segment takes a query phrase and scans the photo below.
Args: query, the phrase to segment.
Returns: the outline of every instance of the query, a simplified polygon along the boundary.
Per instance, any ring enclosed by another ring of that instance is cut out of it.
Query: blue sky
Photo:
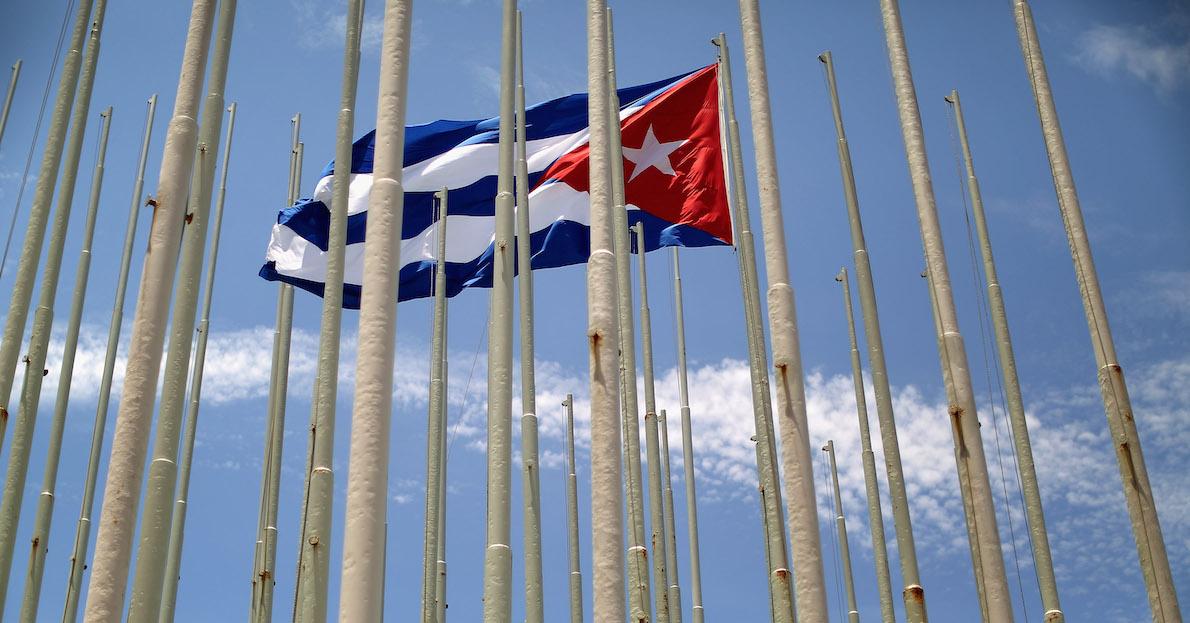
[[[984,434],[997,499],[1015,607],[1038,621],[1040,608],[1002,413],[991,411],[984,349],[950,122],[942,97],[955,87],[962,95],[1016,345],[1064,608],[1071,620],[1145,621],[1148,611],[1095,378],[1094,362],[1008,2],[989,3],[906,2],[903,13],[959,311],[979,396]],[[874,269],[924,586],[935,621],[978,619],[959,501],[916,222],[876,2],[768,3],[762,5],[784,211],[806,372],[813,444],[836,441],[862,614],[878,616],[841,304],[834,276],[851,255],[829,110],[818,52],[833,50]],[[1183,466],[1190,457],[1190,202],[1190,11],[1178,2],[1063,2],[1038,3],[1035,10],[1121,360],[1129,379],[1176,583],[1190,587],[1190,491]],[[333,152],[344,16],[341,3],[279,0],[240,5],[226,96],[239,103],[179,602],[179,621],[231,620],[243,616],[248,606],[276,286],[256,278],[275,211],[284,204],[290,115],[302,112],[306,193]],[[147,96],[161,94],[146,190],[152,194],[173,101],[188,5],[128,0],[110,5],[62,282],[72,281],[101,107],[116,107],[97,240],[49,549],[41,613],[54,617],[64,593],[119,253]],[[711,617],[758,622],[769,612],[754,473],[742,313],[732,251],[713,247],[683,253],[706,607]],[[547,621],[567,617],[560,399],[572,391],[578,404],[581,517],[588,505],[584,268],[543,271],[536,278]],[[484,497],[484,334],[488,292],[473,290],[452,300],[450,327],[452,423],[448,538],[450,616],[476,621],[481,610]],[[498,106],[498,1],[424,0],[416,4],[408,122],[494,115]],[[417,610],[420,581],[429,305],[422,300],[400,306],[390,484],[387,616],[408,621]],[[724,30],[733,48],[737,85],[745,75],[733,2],[614,3],[621,83],[647,82],[714,62],[710,37]],[[11,214],[64,2],[0,5],[0,62],[26,61],[0,156],[0,215],[5,226]],[[281,502],[277,613],[289,612],[320,301],[298,293]],[[527,98],[538,101],[586,89],[584,3],[526,1],[524,18]],[[667,254],[650,257],[659,407],[677,411]],[[346,312],[336,442],[336,528],[341,523],[358,314]],[[372,129],[375,110],[382,3],[373,1],[367,12],[355,134]],[[31,500],[39,485],[63,333],[55,333],[26,494]],[[824,474],[815,464],[833,618],[839,617]],[[26,503],[9,594],[18,596],[34,505]],[[689,608],[684,514],[678,514],[679,572]],[[755,212],[750,133],[744,130],[744,154]],[[337,603],[339,543],[336,530],[331,585]],[[17,221],[16,247],[23,233],[31,187]],[[739,88],[736,106],[747,129],[747,101]],[[583,525],[584,568],[589,571],[589,526]],[[15,261],[11,256],[0,290],[11,288]],[[62,288],[56,317],[65,318],[69,297]],[[682,478],[674,416],[675,478]]]

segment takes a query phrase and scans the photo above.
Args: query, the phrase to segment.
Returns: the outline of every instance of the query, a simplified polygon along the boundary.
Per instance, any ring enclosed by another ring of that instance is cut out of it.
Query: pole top
[[[848,273],[846,266],[841,267],[839,272],[834,278],[836,282],[842,283],[846,281]]]
[[[817,56],[818,60],[823,63],[829,64],[832,59],[832,55],[830,50],[826,50]]]
[[[945,101],[953,105],[958,103],[959,97],[957,89],[952,89],[951,93],[943,98]]]

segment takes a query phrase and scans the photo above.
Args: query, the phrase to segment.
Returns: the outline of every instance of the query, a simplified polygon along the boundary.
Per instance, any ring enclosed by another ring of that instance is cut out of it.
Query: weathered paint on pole
[[[978,548],[981,571],[984,581],[983,612],[991,621],[1012,622],[1013,612],[1003,560],[992,493],[983,448],[965,348],[959,329],[930,176],[924,138],[897,0],[881,0],[880,4],[899,115],[912,184],[931,289],[935,296],[937,321],[941,330],[940,355],[947,387],[949,413],[956,442],[955,451],[957,465],[967,470],[966,486],[960,479],[960,488],[965,489],[970,500],[970,512],[966,513],[968,526],[974,533],[973,547]]]
[[[349,470],[347,483],[339,616],[341,622],[381,622],[384,617],[384,594],[388,484],[399,271],[404,193],[402,179],[412,6],[412,0],[386,0],[377,111],[374,180],[369,202],[359,323],[359,337],[351,427]]]
[[[979,184],[976,176],[958,92],[953,90],[947,100],[953,107],[963,157],[967,174],[967,180],[984,269],[990,314],[996,339],[1008,413],[1016,454],[1016,460],[1032,547],[1034,563],[1046,623],[1059,623],[1064,620],[1059,598],[1040,492],[1023,404],[1023,401],[1003,296],[996,270]]]
[[[668,584],[670,613],[670,622],[675,623],[681,623],[682,615],[680,592],[680,585],[677,568],[676,532],[672,483],[671,477],[668,435],[668,427],[666,417],[666,412],[663,408],[658,415],[661,445],[661,467],[663,483],[665,532],[666,538],[666,563],[669,576]]]
[[[195,158],[195,178],[191,183],[182,238],[174,300],[152,457],[149,467],[128,618],[129,623],[154,623],[160,615],[177,481],[179,448],[185,410],[187,385],[212,193],[216,170],[216,161],[225,107],[224,92],[237,4],[235,0],[221,0],[214,39],[208,92],[203,107]]]
[[[822,451],[828,453],[832,486],[836,528],[838,537],[843,570],[845,592],[847,601],[849,623],[859,623],[859,616],[850,553],[838,476],[834,445],[833,440],[828,440]]]
[[[22,347],[34,281],[38,270],[52,203],[81,69],[84,43],[87,39],[93,0],[80,0],[78,7],[69,45],[66,52],[48,129],[16,275],[11,285],[9,306],[0,343],[0,447],[3,443],[9,417],[9,405],[20,351]]]
[[[0,112],[0,145],[2,145],[2,141],[8,118],[23,62],[19,59],[11,66],[11,74],[9,86],[6,94],[2,112]]]
[[[117,417],[84,619],[89,622],[112,621],[122,617],[137,509],[169,310],[169,298],[173,289],[187,206],[187,192],[193,174],[198,130],[196,121],[214,16],[215,0],[194,0],[184,52],[177,94],[162,159],[158,195],[152,202],[154,213],[129,345],[124,383]]]
[[[1094,261],[1046,67],[1029,3],[1025,0],[1014,0],[1014,11],[1020,43],[1035,99],[1061,215],[1066,231],[1095,355],[1098,379],[1115,450],[1141,568],[1154,621],[1162,623],[1181,621],[1181,611],[1124,375],[1118,360]]]
[[[278,302],[275,326],[268,409],[266,423],[264,457],[262,468],[262,487],[257,542],[257,552],[253,572],[253,599],[249,620],[255,623],[271,622],[275,584],[275,572],[278,510],[280,493],[281,464],[283,453],[284,429],[293,320],[293,286],[283,283],[278,286]],[[292,205],[298,197],[302,167],[303,146],[300,140],[301,114],[296,114],[292,119],[290,174],[288,182],[287,205]]]
[[[55,303],[83,145],[85,140],[107,0],[97,0],[82,66],[76,105],[72,112],[70,136],[65,148],[61,185],[59,189],[41,280],[37,307],[34,312],[25,364],[25,378],[10,442],[8,462],[0,505],[0,613],[4,608],[6,599],[38,412],[43,378],[48,372],[45,368],[51,334]]]
[[[437,249],[435,256],[428,420],[427,427],[426,489],[421,623],[441,623],[438,619],[437,597],[440,529],[444,519],[441,514],[443,476],[441,470],[443,459],[442,451],[445,434],[446,391],[445,377],[447,301],[446,294],[446,226],[448,211],[447,201],[448,189],[444,188],[435,196],[438,206],[436,231]]]
[[[568,393],[562,405],[566,408],[565,421],[564,453],[567,467],[566,498],[568,561],[568,574],[570,603],[570,623],[583,623],[584,618],[578,510],[577,482],[574,435],[573,395]]]
[[[68,323],[65,335],[58,385],[42,487],[38,500],[34,524],[32,543],[19,621],[30,622],[36,621],[56,492],[56,485],[71,385],[86,294],[92,253],[91,249],[97,217],[104,172],[104,165],[112,114],[110,106],[101,113],[102,121],[99,149],[95,165],[81,249],[76,271],[76,278]]]
[[[222,159],[222,169],[214,216],[212,218],[210,250],[207,262],[200,320],[198,325],[193,368],[191,372],[190,391],[183,435],[176,497],[172,517],[159,619],[159,623],[169,623],[173,621],[176,607],[188,497],[198,418],[201,402],[203,373],[210,330],[210,313],[213,296],[214,281],[225,201],[231,144],[237,105],[233,102],[228,108],[228,121]]]
[[[683,466],[686,502],[688,543],[691,578],[692,619],[694,623],[703,623],[705,614],[702,598],[701,576],[694,462],[689,400],[683,301],[679,255],[679,247],[672,247],[674,281],[673,287],[679,392],[682,442]],[[672,566],[676,578],[678,569]]]
[[[628,605],[632,622],[649,621],[651,612],[648,555],[646,546],[643,484],[639,429],[639,406],[636,379],[635,331],[632,304],[630,238],[627,216],[623,174],[623,161],[621,139],[620,105],[617,88],[613,16],[609,7],[606,17],[608,120],[610,151],[612,214],[612,240],[616,264],[619,365],[624,461],[626,479],[628,524],[627,557]]]
[[[793,290],[790,283],[770,105],[758,0],[739,0],[755,151],[768,289],[767,297],[777,403],[776,414],[780,421],[781,452],[789,529],[792,536],[791,550],[798,617],[803,620],[821,620],[827,618],[827,604],[819,537],[813,470],[813,456],[810,449],[803,375]]]
[[[516,48],[515,52],[516,80],[515,102],[516,112],[516,246],[517,278],[520,318],[520,358],[522,415],[521,434],[524,564],[525,586],[525,623],[544,623],[541,539],[540,474],[535,389],[534,304],[528,192],[529,188],[526,136],[522,13],[516,12]]]
[[[845,133],[831,52],[827,51],[818,57],[824,66],[837,137],[837,148],[852,244],[861,311],[876,403],[877,414],[892,508],[900,569],[903,584],[902,597],[908,620],[912,623],[923,623],[928,619],[924,591],[921,585],[905,482],[883,344],[870,259],[862,224],[849,146]],[[857,384],[857,404],[864,412],[861,423],[863,429],[867,429],[866,399],[862,398],[862,373],[853,368]],[[888,581],[887,559],[885,554],[884,571],[877,560],[878,583]],[[882,616],[888,621],[894,616],[891,603],[882,605]],[[879,490],[869,488],[869,497],[878,501]],[[883,523],[881,519],[880,533],[883,544]],[[844,275],[844,288],[850,290]],[[848,310],[852,304],[847,293]],[[886,552],[882,544],[880,551]]]
[[[865,392],[847,269],[842,267],[835,280],[841,283],[849,338],[850,357],[857,410],[865,487],[868,506],[869,527],[872,543],[875,572],[883,623],[896,623],[891,584],[888,557],[880,497],[880,491],[871,441]]]
[[[497,194],[495,201],[495,229],[488,344],[487,484],[487,517],[483,601],[484,621],[504,623],[511,619],[512,553],[511,548],[511,434],[513,298],[512,284],[515,270],[514,159],[515,135],[514,124],[515,36],[516,0],[504,0],[502,15],[502,36]]]
[[[640,222],[628,228],[634,233],[638,260],[639,312],[641,335],[642,366],[645,412],[646,453],[648,464],[649,500],[654,594],[657,622],[664,623],[670,621],[670,610],[668,594],[667,541],[665,530],[663,494],[660,465],[660,445],[655,396],[651,327],[651,316],[648,303],[646,261],[643,226]]]
[[[625,602],[623,491],[619,397],[620,363],[617,351],[619,340],[617,305],[618,291],[616,273],[617,251],[613,246],[614,203],[611,190],[613,159],[621,156],[612,150],[611,125],[613,110],[608,76],[609,64],[608,17],[605,0],[587,0],[589,157],[589,185],[591,212],[590,256],[587,266],[587,284],[591,446],[591,502],[593,618],[598,621],[626,621]],[[634,623],[642,620],[634,616]]]
[[[733,206],[733,234],[736,244],[741,286],[744,301],[745,325],[749,351],[749,363],[753,409],[759,492],[765,541],[766,574],[769,580],[771,614],[776,622],[792,622],[794,618],[784,519],[779,482],[779,470],[775,460],[776,450],[763,320],[761,314],[759,282],[744,173],[738,123],[736,118],[729,52],[725,35],[721,33],[712,43],[717,47],[719,57],[721,122],[725,130],[724,156],[730,167],[729,200]]]
[[[64,608],[63,623],[72,623],[76,620],[90,535],[91,517],[106,426],[109,405],[120,335],[123,323],[123,312],[132,256],[141,204],[145,173],[158,95],[154,94],[148,100],[142,141],[124,241],[110,323],[103,369],[98,391],[96,415],[92,435],[81,507],[72,553]]]
[[[336,149],[327,255],[327,269],[323,302],[317,373],[311,417],[310,460],[306,480],[305,504],[302,510],[302,524],[294,619],[303,623],[323,623],[327,620],[329,560],[331,540],[334,478],[333,463],[335,416],[337,397],[347,216],[354,127],[354,113],[358,81],[363,7],[363,0],[348,0],[343,71],[336,137]]]

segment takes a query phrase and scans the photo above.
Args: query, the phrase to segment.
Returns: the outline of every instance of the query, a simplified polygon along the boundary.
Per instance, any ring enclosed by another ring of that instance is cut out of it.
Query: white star
[[[669,158],[670,154],[686,143],[689,139],[660,143],[656,138],[651,124],[647,130],[646,135],[640,148],[622,147],[624,157],[634,164],[633,171],[628,181],[630,181],[652,166],[660,172],[670,176],[676,175]]]

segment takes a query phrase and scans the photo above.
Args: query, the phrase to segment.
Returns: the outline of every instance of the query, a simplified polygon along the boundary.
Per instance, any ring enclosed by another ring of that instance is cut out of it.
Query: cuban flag
[[[732,244],[732,229],[725,182],[718,109],[717,67],[713,65],[669,79],[619,90],[622,141],[626,201],[629,223],[643,222],[647,252],[666,246],[696,247]],[[403,177],[405,195],[402,237],[399,300],[430,296],[436,259],[434,193],[444,187],[449,189],[446,266],[448,297],[472,286],[491,287],[498,157],[498,118],[469,121],[442,120],[406,128]],[[526,122],[532,269],[539,269],[585,263],[589,255],[588,95],[574,94],[527,108]],[[321,296],[324,290],[333,161],[324,171],[312,195],[281,211],[272,232],[260,277],[286,282]],[[363,249],[373,164],[374,135],[372,131],[354,143],[349,198],[343,306],[358,309],[363,278]]]

